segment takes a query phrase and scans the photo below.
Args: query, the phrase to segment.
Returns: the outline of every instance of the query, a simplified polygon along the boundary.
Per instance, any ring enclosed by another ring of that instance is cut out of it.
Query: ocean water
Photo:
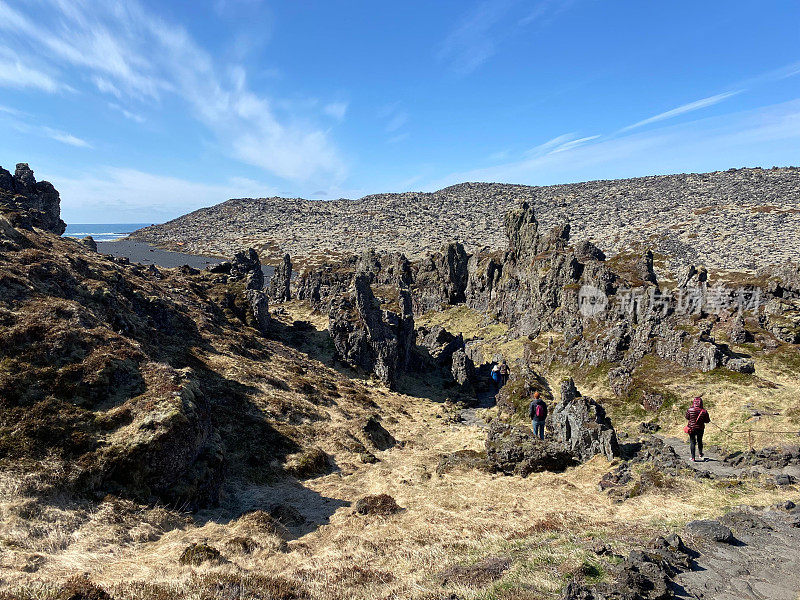
[[[65,231],[64,236],[69,237],[82,238],[91,235],[95,241],[100,242],[113,241],[121,238],[138,229],[151,225],[151,223],[118,223],[114,224],[68,224]]]

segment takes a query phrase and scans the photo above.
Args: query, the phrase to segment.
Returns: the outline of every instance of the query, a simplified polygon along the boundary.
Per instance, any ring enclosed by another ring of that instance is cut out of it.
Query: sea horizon
[[[85,224],[76,223],[67,225],[64,235],[64,237],[82,238],[87,236],[91,236],[98,242],[106,242],[118,240],[137,230],[152,224],[153,223],[93,223]]]

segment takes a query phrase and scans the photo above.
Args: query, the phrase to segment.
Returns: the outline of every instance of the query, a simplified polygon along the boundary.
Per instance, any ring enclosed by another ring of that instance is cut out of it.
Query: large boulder
[[[577,464],[575,456],[560,445],[549,441],[544,441],[533,435],[529,428],[513,426],[509,424],[495,421],[490,427],[485,444],[487,459],[493,470],[510,475],[526,476],[532,473],[546,471],[562,471],[571,466]]]
[[[620,451],[616,434],[610,419],[601,405],[592,399],[580,395],[575,386],[574,382],[571,378],[562,382],[561,393],[561,401],[553,409],[549,417],[556,441],[568,451],[576,455],[582,460],[587,460],[597,455],[602,455],[611,460],[619,456]]]
[[[60,195],[50,182],[44,181],[37,182],[32,171],[27,163],[18,163],[13,176],[0,166],[0,211],[14,214],[13,223],[18,226],[35,227],[49,231],[57,235],[63,235],[67,225],[60,219]]]
[[[289,253],[285,254],[280,264],[276,267],[273,275],[270,281],[269,290],[269,295],[272,300],[279,302],[287,301],[291,299],[291,282],[293,267]]]
[[[381,307],[371,289],[369,275],[362,273],[355,277],[350,294],[332,301],[329,314],[329,331],[338,355],[346,362],[352,366],[374,374],[390,387],[394,387],[398,373],[406,369],[409,363],[414,339],[414,323],[410,294],[406,288],[398,288],[398,313]]]

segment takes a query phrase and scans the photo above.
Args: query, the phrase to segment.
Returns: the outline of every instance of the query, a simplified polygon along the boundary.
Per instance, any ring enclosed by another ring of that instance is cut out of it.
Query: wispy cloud
[[[408,122],[409,118],[408,114],[405,112],[397,112],[391,116],[389,120],[386,125],[385,130],[388,134],[394,132],[398,130]]]
[[[126,106],[131,103],[147,103],[157,106],[166,96],[176,96],[184,101],[195,118],[213,133],[224,151],[236,158],[280,177],[296,181],[305,181],[315,178],[334,183],[344,177],[346,167],[327,131],[309,124],[308,114],[296,114],[291,110],[275,111],[273,100],[248,88],[243,68],[225,69],[215,64],[215,60],[181,26],[157,19],[135,0],[124,3],[110,3],[100,0],[41,0],[48,8],[48,17],[37,16],[34,20],[0,0],[0,47],[13,46],[28,59],[44,62],[55,71],[81,75],[103,93],[110,95],[132,115],[138,112]],[[40,87],[57,84],[41,79]]]
[[[578,138],[574,132],[560,135],[534,147],[524,152],[523,156],[528,159],[532,158],[536,158],[572,149],[596,139],[601,136],[596,135]]]
[[[82,148],[91,148],[92,146],[86,141],[80,138],[65,132],[47,127],[42,127],[41,132],[46,136],[52,139],[71,146]]]
[[[496,54],[503,40],[521,33],[533,25],[544,27],[548,26],[561,14],[576,4],[579,0],[540,0],[531,9],[529,4],[518,0],[484,0],[465,13],[438,46],[436,56],[438,60],[448,63],[455,72],[461,75],[467,75],[475,71]]]
[[[628,131],[640,127],[675,117],[687,113],[702,109],[719,103],[743,92],[745,90],[737,90],[719,94],[688,103],[637,122],[631,125],[624,127],[621,131]]]
[[[26,64],[14,52],[0,46],[0,87],[14,88],[18,89],[31,88],[50,93],[54,93],[67,88],[51,76]]]
[[[391,144],[395,144],[403,141],[409,138],[410,134],[407,132],[390,137],[387,141],[387,143]]]
[[[109,103],[109,107],[119,112],[126,118],[130,120],[140,124],[146,121],[145,117],[139,114],[128,110],[118,104],[114,103]]]
[[[437,54],[438,59],[449,63],[454,71],[462,75],[471,73],[488,60],[496,51],[496,41],[493,29],[507,14],[514,4],[512,0],[488,0],[480,3],[465,15],[440,44]]]
[[[500,181],[542,185],[598,179],[621,178],[666,173],[709,171],[737,166],[762,166],[785,165],[785,158],[800,145],[800,99],[788,102],[676,124],[666,125],[638,132],[633,131],[614,137],[578,138],[570,141],[570,134],[550,140],[526,153],[517,160],[480,169],[453,173],[446,177],[432,181],[423,189],[436,189],[464,181]],[[753,163],[753,156],[760,157]]]
[[[84,139],[58,129],[40,124],[34,116],[12,108],[0,106],[0,124],[10,129],[12,129],[27,135],[37,136],[51,139],[70,146],[89,149],[93,146]]]
[[[348,103],[344,102],[336,102],[334,103],[329,103],[323,107],[323,112],[327,115],[341,122],[344,118],[348,109]]]

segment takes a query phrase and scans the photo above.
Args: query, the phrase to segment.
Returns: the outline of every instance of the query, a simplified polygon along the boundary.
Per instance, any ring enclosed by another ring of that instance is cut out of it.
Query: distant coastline
[[[125,237],[132,232],[152,224],[150,223],[114,223],[112,224],[68,224],[63,237],[83,238],[87,236],[91,236],[98,242],[107,242],[117,240]]]

